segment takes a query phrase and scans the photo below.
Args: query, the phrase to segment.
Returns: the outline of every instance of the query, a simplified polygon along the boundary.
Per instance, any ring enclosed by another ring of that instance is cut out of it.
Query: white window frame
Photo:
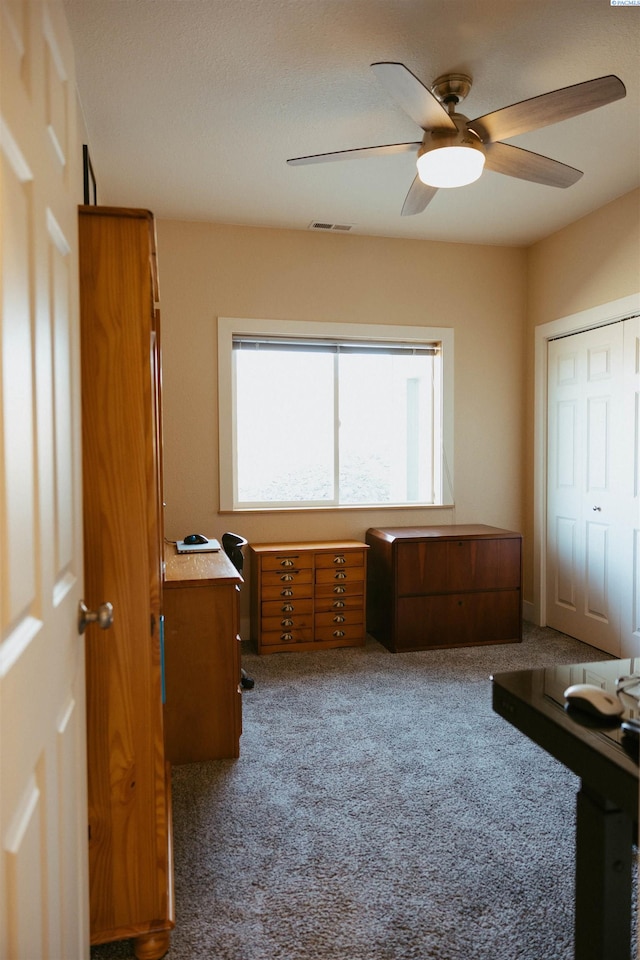
[[[289,507],[240,507],[235,504],[235,486],[236,455],[233,401],[235,394],[233,351],[233,337],[241,335],[250,336],[349,340],[414,345],[440,343],[442,354],[442,405],[441,426],[443,443],[441,497],[432,504],[417,503],[385,504],[384,509],[404,509],[453,506],[453,461],[454,331],[449,328],[351,323],[298,321],[219,317],[218,322],[218,415],[219,437],[219,508],[221,512],[267,512],[271,510],[320,510],[371,509],[370,505],[345,505],[307,506],[300,504]]]

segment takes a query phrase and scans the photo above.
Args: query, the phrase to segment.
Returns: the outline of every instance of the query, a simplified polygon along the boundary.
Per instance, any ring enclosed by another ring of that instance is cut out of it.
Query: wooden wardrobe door
[[[160,503],[158,349],[153,219],[146,211],[85,207],[80,210],[80,258],[85,555],[86,601],[91,609],[109,599],[115,608],[112,630],[87,639],[87,660],[91,941],[96,943],[128,937],[136,938],[136,955],[147,958],[161,957],[168,947],[168,931],[172,925],[169,801],[163,742],[161,656],[161,567],[162,523]]]

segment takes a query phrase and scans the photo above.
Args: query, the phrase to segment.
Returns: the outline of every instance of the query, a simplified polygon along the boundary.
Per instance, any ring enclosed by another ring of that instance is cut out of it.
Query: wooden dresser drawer
[[[326,598],[347,597],[354,596],[363,597],[365,589],[365,581],[364,579],[353,581],[330,581],[326,583],[316,583],[315,590],[316,604]]]
[[[319,612],[315,613],[315,623],[316,627],[346,624],[352,625],[355,624],[362,624],[364,619],[362,605],[359,609],[345,610],[334,610]]]
[[[295,614],[296,615],[313,613],[313,601],[311,597],[306,597],[301,599],[291,598],[283,598],[276,600],[268,600],[262,603],[261,608],[262,618],[283,616]]]
[[[469,539],[415,542],[399,544],[397,552],[397,588],[399,597],[428,593],[457,592],[465,590],[502,589],[517,589],[520,585],[520,538],[508,539]]]
[[[311,642],[313,639],[313,628],[311,625],[307,628],[303,628],[287,630],[267,631],[261,633],[261,643],[267,647],[282,646],[289,647],[298,644]]]
[[[354,645],[357,643],[364,643],[365,634],[364,631],[364,625],[362,623],[355,625],[329,625],[316,627],[315,636],[316,642],[333,643],[337,641],[344,645]]]
[[[357,551],[347,552],[317,553],[315,556],[315,568],[338,568],[343,566],[364,567],[364,549]]]
[[[261,558],[261,567],[263,572],[270,571],[286,571],[292,569],[301,569],[305,568],[311,570],[313,566],[313,559],[312,555],[296,552],[298,553],[280,553],[272,555],[266,555]]]
[[[312,627],[314,622],[314,615],[311,611],[307,613],[291,614],[280,614],[277,616],[262,616],[261,626],[262,632],[276,632],[274,631],[294,632],[302,628]]]
[[[351,595],[336,595],[332,593],[329,595],[321,595],[316,597],[315,606],[316,614],[325,611],[356,610],[364,611],[364,596],[362,588],[360,591]]]
[[[311,598],[313,593],[313,586],[310,581],[302,582],[294,580],[290,582],[279,582],[276,584],[264,584],[261,593],[263,600],[294,599]]]
[[[273,586],[291,584],[311,584],[313,581],[313,572],[311,568],[287,568],[289,569],[268,570],[262,573],[262,581],[265,586]]]
[[[337,568],[317,568],[315,572],[315,580],[316,584],[358,582],[364,582],[365,578],[365,570],[364,566],[346,566]]]
[[[406,650],[505,642],[520,639],[521,624],[520,617],[520,592],[514,590],[401,598],[398,603],[398,649]]]

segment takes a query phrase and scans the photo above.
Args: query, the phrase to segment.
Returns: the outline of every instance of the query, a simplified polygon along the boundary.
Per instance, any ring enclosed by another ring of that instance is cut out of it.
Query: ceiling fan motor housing
[[[467,127],[467,118],[461,114],[451,113],[451,118],[456,125],[456,130],[437,128],[425,131],[422,144],[418,151],[418,157],[431,150],[446,147],[465,147],[479,150],[485,155],[485,148],[478,135]]]
[[[445,105],[452,103],[456,104],[465,99],[471,89],[472,81],[468,75],[460,74],[447,74],[439,77],[434,81],[430,88],[431,92],[439,102]]]

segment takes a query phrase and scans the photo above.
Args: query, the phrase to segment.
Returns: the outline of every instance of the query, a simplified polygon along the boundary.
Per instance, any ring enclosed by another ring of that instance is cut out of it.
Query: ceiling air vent
[[[309,226],[310,230],[330,232],[332,231],[337,232],[349,232],[352,228],[354,224],[336,224],[318,221],[313,221]]]

